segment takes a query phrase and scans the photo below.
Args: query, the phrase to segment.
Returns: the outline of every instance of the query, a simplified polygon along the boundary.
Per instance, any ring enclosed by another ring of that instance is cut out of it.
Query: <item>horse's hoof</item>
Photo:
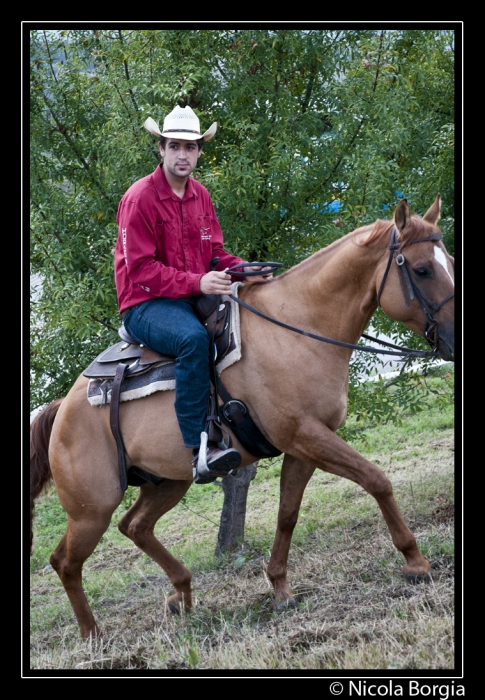
[[[168,608],[171,613],[175,615],[180,615],[180,607],[178,603],[172,601],[168,601]]]
[[[290,609],[294,609],[298,606],[294,598],[292,597],[281,602],[275,608],[276,612],[285,612]]]
[[[428,573],[424,574],[413,574],[405,573],[405,577],[408,583],[414,585],[422,583],[428,583],[432,580]]]
[[[84,641],[87,641],[97,643],[103,642],[103,634],[97,624],[94,628],[88,631],[81,631],[81,635]]]

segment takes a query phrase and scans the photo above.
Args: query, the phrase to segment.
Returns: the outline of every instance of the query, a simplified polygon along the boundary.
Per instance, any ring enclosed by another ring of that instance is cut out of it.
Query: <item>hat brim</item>
[[[197,140],[202,139],[206,142],[212,139],[216,132],[217,128],[217,122],[214,122],[204,134],[197,134],[193,132],[177,131],[170,131],[160,132],[159,128],[155,121],[151,118],[147,118],[144,124],[144,128],[154,135],[160,137],[160,136],[178,138],[185,140]]]

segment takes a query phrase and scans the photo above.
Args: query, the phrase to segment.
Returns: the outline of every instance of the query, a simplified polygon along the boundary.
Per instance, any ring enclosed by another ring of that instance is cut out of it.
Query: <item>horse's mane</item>
[[[353,244],[363,247],[377,245],[384,242],[388,246],[391,229],[394,225],[394,220],[384,220],[378,219],[373,223],[362,226],[344,235],[323,248],[317,251],[296,265],[276,277],[276,279],[286,276],[296,269],[300,270],[307,265],[317,257],[325,258],[328,254],[333,254],[337,248],[351,240]],[[440,230],[436,225],[432,225],[417,215],[413,215],[411,218],[414,230],[410,239],[415,240],[420,240],[426,238],[430,233],[430,227],[434,231]]]
[[[312,254],[308,257],[277,276],[275,280],[280,279],[290,274],[297,269],[300,271],[306,266],[312,263],[316,257],[320,257],[324,258],[329,254],[333,253],[336,249],[348,241],[348,239],[356,232],[350,232],[321,249]]]
[[[384,238],[388,240],[390,232],[394,224],[394,220],[381,220],[379,219],[373,224],[361,227],[354,231],[357,239],[356,244],[362,246],[370,246],[380,243]]]
[[[374,245],[379,243],[384,239],[388,242],[390,232],[394,224],[394,220],[382,220],[378,219],[372,226],[365,226],[355,230],[354,234],[364,234],[370,229],[370,233],[367,237],[363,236],[360,242],[355,241],[357,245],[366,246]],[[420,240],[426,238],[430,233],[430,228],[434,231],[439,230],[437,226],[429,223],[417,215],[414,215],[410,218],[413,225],[413,235],[409,236],[409,240]]]

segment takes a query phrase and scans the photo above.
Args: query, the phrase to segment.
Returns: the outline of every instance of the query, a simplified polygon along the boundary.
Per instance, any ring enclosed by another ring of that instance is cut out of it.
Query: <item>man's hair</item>
[[[161,136],[159,138],[159,143],[161,147],[165,150],[166,142],[169,137]],[[202,152],[204,144],[204,139],[202,138],[197,140],[196,141],[196,142],[198,146],[198,150]]]

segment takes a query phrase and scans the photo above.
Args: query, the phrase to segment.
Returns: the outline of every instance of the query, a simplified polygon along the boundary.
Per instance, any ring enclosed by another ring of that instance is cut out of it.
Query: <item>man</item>
[[[195,302],[201,295],[230,293],[231,277],[225,270],[235,265],[244,265],[244,261],[224,250],[223,236],[211,198],[206,188],[190,176],[196,166],[204,144],[214,136],[217,126],[216,121],[204,134],[200,133],[199,120],[190,107],[177,107],[165,118],[162,133],[153,119],[148,118],[144,125],[149,132],[159,137],[158,146],[162,161],[153,173],[135,182],[121,199],[117,213],[118,239],[115,251],[115,278],[119,308],[126,330],[137,341],[161,353],[176,356],[175,372],[176,390],[175,409],[185,447],[192,449],[194,457],[193,464],[207,464],[206,478],[195,478],[196,483],[207,483],[241,465],[241,456],[236,449],[220,449],[218,444],[200,445],[204,433],[210,390],[209,359],[209,336],[195,314]],[[210,271],[210,261],[216,257],[220,258],[215,270]],[[251,278],[262,281],[263,277]]]

